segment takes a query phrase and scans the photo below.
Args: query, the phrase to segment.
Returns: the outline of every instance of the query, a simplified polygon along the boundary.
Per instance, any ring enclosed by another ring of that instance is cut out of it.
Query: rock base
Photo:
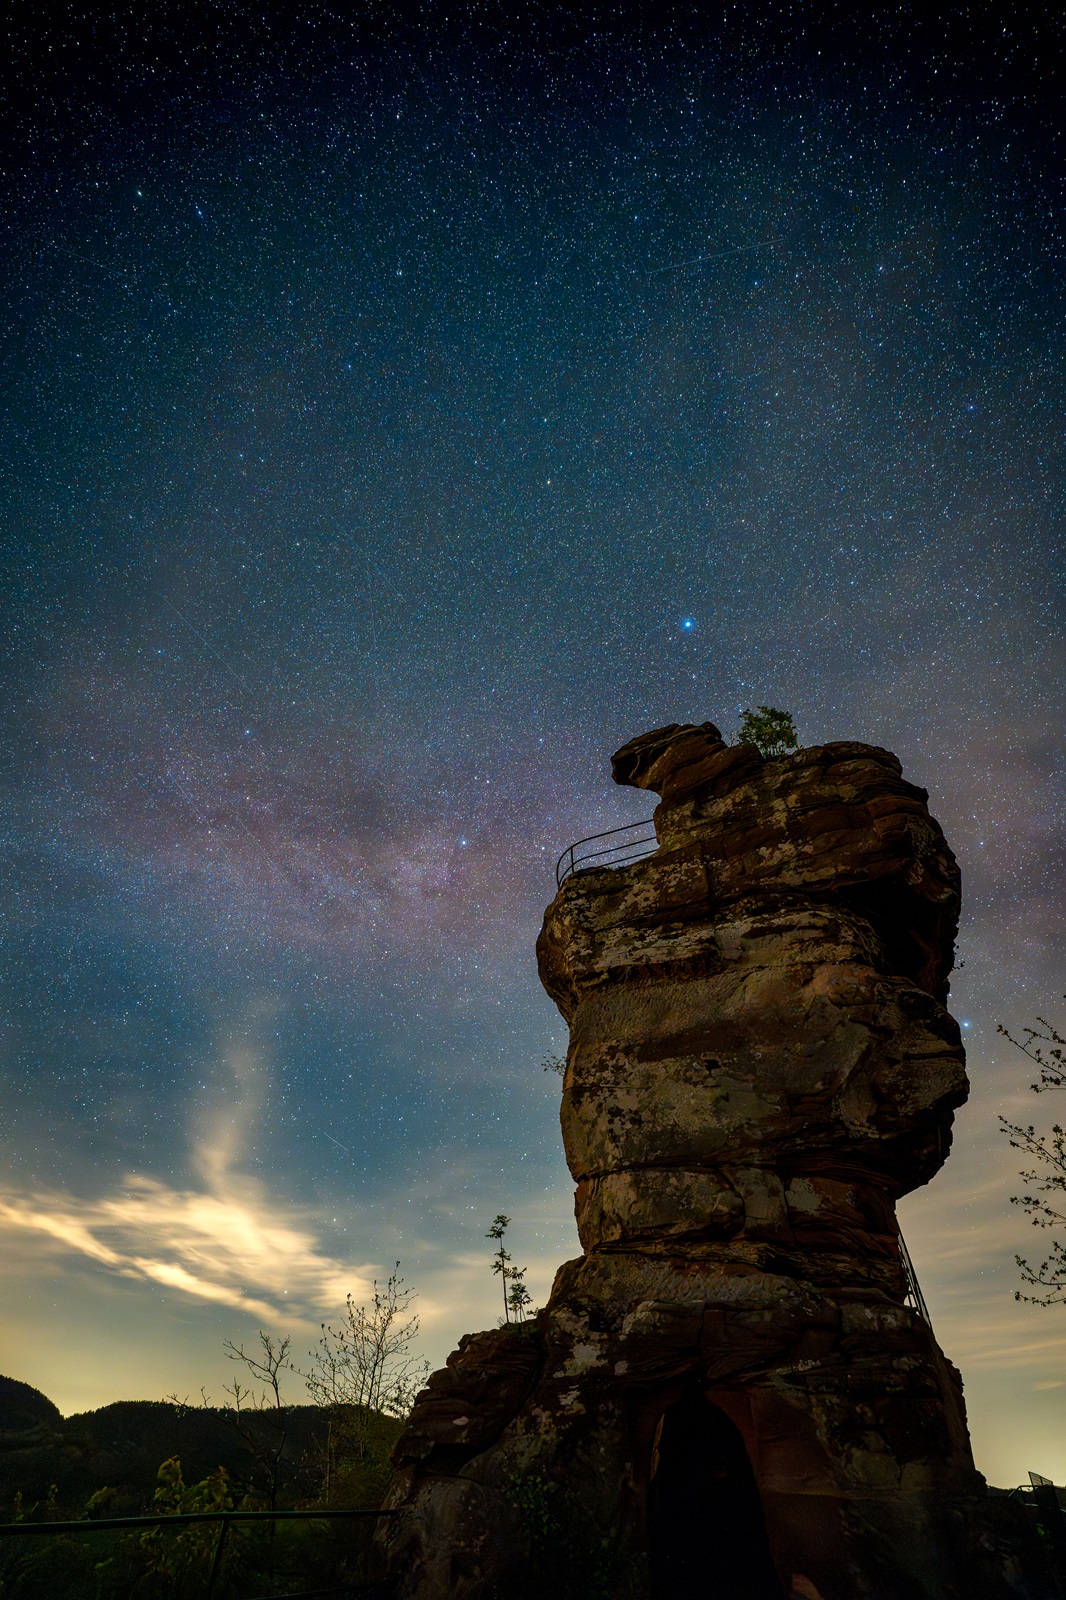
[[[549,1306],[533,1323],[468,1336],[419,1399],[395,1456],[398,1470],[386,1504],[400,1511],[382,1531],[378,1552],[398,1600],[491,1600],[495,1596],[681,1600],[698,1595],[724,1600],[1059,1600],[1061,1592],[1019,1506],[989,1497],[971,1459],[959,1378],[917,1313],[876,1294],[820,1292],[791,1279],[742,1268],[702,1270],[696,1262],[598,1254],[561,1268]]]

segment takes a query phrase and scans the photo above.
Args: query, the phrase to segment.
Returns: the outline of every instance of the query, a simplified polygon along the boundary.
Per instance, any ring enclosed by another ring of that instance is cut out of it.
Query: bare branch
[[[1055,1123],[1049,1134],[1037,1133],[1033,1125],[1020,1126],[1000,1116],[1000,1125],[1012,1146],[1037,1163],[1019,1174],[1035,1193],[1011,1196],[1011,1202],[1025,1212],[1032,1226],[1046,1229],[1066,1226],[1066,1214],[1047,1198],[1066,1193],[1066,1129]],[[1040,1068],[1040,1080],[1030,1086],[1034,1092],[1066,1088],[1066,1040],[1047,1019],[1036,1017],[1038,1026],[1023,1028],[1018,1039],[1000,1024],[996,1030]],[[1015,1258],[1024,1283],[1044,1293],[1031,1294],[1015,1293],[1015,1299],[1041,1305],[1066,1304],[1066,1244],[1055,1239],[1046,1258],[1036,1267],[1020,1255]]]
[[[420,1327],[418,1315],[409,1311],[416,1292],[403,1284],[398,1263],[383,1287],[375,1279],[370,1305],[357,1305],[349,1294],[344,1316],[338,1326],[323,1324],[318,1346],[311,1353],[311,1369],[301,1374],[315,1403],[331,1410],[331,1437],[337,1445],[346,1444],[358,1457],[367,1454],[374,1417],[382,1415],[401,1417],[407,1414],[430,1369],[413,1351]]]
[[[1066,1088],[1066,1039],[1045,1019],[1037,1017],[1038,1028],[1023,1027],[1021,1039],[1017,1039],[1001,1024],[997,1026],[997,1032],[1005,1037],[1031,1060],[1041,1068],[1040,1081],[1030,1086],[1038,1093],[1051,1089]]]
[[[224,1386],[225,1392],[233,1395],[234,1426],[266,1472],[269,1488],[270,1510],[276,1509],[280,1467],[288,1431],[280,1388],[282,1372],[294,1369],[289,1359],[290,1337],[277,1340],[260,1329],[259,1337],[261,1348],[260,1354],[246,1352],[244,1348],[225,1340],[224,1348],[228,1358],[243,1364],[255,1379],[265,1386],[257,1395],[249,1388],[242,1388],[239,1377],[235,1376],[233,1384]],[[245,1418],[248,1409],[273,1411],[273,1431],[276,1442],[271,1446],[264,1446],[261,1434],[246,1423]]]

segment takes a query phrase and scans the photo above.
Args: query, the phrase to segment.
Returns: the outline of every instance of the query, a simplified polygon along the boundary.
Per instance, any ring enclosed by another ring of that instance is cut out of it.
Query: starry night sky
[[[222,1384],[221,1339],[288,1328],[298,1345],[398,1257],[421,1294],[426,1353],[438,1363],[459,1334],[496,1317],[485,1230],[502,1209],[537,1298],[577,1245],[557,1124],[558,1079],[541,1062],[565,1046],[565,1028],[537,983],[533,946],[559,851],[574,838],[649,814],[648,797],[610,784],[609,752],[649,726],[710,717],[730,732],[747,704],[789,707],[805,744],[850,737],[890,746],[930,798],[963,867],[966,902],[953,1004],[969,1039],[974,1087],[946,1173],[901,1213],[941,1340],[966,1376],[979,1466],[1014,1483],[1028,1467],[1066,1478],[1063,1313],[1015,1305],[1013,1252],[1032,1250],[997,1113],[1054,1120],[994,1024],[1063,1014],[1064,712],[1062,25],[1054,9],[950,6],[933,25],[916,8],[571,8],[520,7],[335,8],[45,10],[11,25],[2,120],[3,986],[0,1369],[43,1387],[64,1409]]]

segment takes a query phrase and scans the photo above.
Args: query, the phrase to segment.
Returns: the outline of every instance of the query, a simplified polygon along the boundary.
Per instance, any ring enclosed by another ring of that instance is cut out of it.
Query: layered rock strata
[[[419,1398],[398,1448],[380,1559],[402,1600],[487,1600],[495,1594],[783,1600],[987,1600],[1058,1593],[1013,1509],[988,1500],[970,1453],[960,1381],[908,1296],[894,1202],[935,1175],[949,1150],[953,1112],[967,1094],[960,1032],[945,1008],[959,906],[959,871],[941,830],[889,751],[839,742],[768,761],[706,724],[659,729],[627,744],[612,760],[615,780],[657,792],[656,853],[626,866],[573,873],[547,911],[537,950],[542,981],[571,1028],[561,1118],[584,1256],[560,1268],[547,1306],[531,1324],[468,1336]]]

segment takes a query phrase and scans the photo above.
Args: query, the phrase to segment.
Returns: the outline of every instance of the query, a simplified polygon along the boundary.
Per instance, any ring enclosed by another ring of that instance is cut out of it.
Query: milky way
[[[896,749],[960,853],[967,900],[955,1005],[966,1026],[975,1091],[939,1194],[909,1225],[933,1310],[960,1330],[981,1284],[994,1367],[1031,1334],[1040,1350],[1010,1393],[1017,1416],[1062,1357],[1062,1338],[1011,1299],[1014,1250],[1027,1246],[994,1113],[1039,1113],[993,1028],[1052,1008],[1062,991],[1063,671],[1061,134],[1047,109],[1062,27],[995,7],[930,25],[905,12],[773,22],[753,7],[719,21],[657,7],[659,22],[583,24],[553,7],[464,18],[375,7],[358,26],[312,4],[299,14],[207,9],[188,30],[171,16],[26,22],[3,124],[5,671],[4,1099],[11,1269],[27,1292],[0,1363],[71,1404],[176,1383],[284,1297],[262,1230],[279,1221],[278,1259],[316,1262],[296,1315],[315,1321],[346,1262],[357,1285],[399,1255],[423,1289],[437,1359],[457,1332],[491,1318],[483,1230],[503,1208],[541,1294],[574,1240],[556,1122],[557,1079],[541,1067],[566,1036],[536,980],[533,945],[558,852],[575,837],[646,815],[646,797],[610,785],[609,752],[646,727],[711,717],[730,732],[747,704],[789,707],[805,743],[856,737]],[[54,1304],[81,1295],[93,1355],[59,1394]],[[219,1241],[236,1216],[250,1239],[246,1285]]]

